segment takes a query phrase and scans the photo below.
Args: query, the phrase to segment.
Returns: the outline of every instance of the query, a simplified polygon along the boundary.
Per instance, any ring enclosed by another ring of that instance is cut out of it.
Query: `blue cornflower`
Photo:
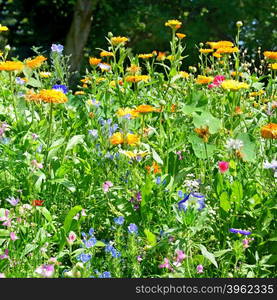
[[[89,240],[83,240],[83,242],[86,248],[90,248],[94,246],[97,242],[97,241],[95,237],[91,237]]]
[[[120,217],[114,218],[114,222],[118,225],[122,225],[124,222],[124,217],[122,216],[118,216]]]
[[[230,231],[230,232],[238,234],[246,235],[250,235],[252,232],[244,230],[232,228],[228,230]]]
[[[84,263],[88,262],[91,258],[92,258],[90,254],[87,254],[84,253],[80,254],[78,257],[77,255],[77,259],[83,262]]]
[[[17,76],[15,80],[16,84],[20,85],[24,85],[26,83],[22,78],[18,77]]]
[[[161,177],[159,175],[156,179],[156,184],[160,184],[161,182]]]
[[[196,193],[192,193],[188,194],[189,195],[184,194],[184,198],[180,201],[178,202],[178,206],[180,210],[186,211],[189,207],[195,208],[200,211],[201,210],[205,207],[205,199],[204,195],[194,192]]]
[[[51,48],[52,52],[62,53],[64,48],[64,46],[60,44],[52,44]]]
[[[121,257],[121,253],[116,249],[113,247],[113,248],[110,253],[111,253],[111,254],[113,258],[117,258]]]
[[[92,129],[94,130],[88,130],[88,133],[95,138],[99,137],[98,136],[98,130],[96,129]]]
[[[111,278],[111,273],[107,271],[103,272],[103,273],[99,275],[99,278]]]
[[[178,197],[183,198],[184,197],[184,193],[180,190],[178,192]]]
[[[90,236],[93,236],[95,231],[94,228],[90,228],[89,233]]]
[[[68,88],[64,85],[61,85],[57,84],[55,85],[51,88],[62,92],[65,94],[68,92]]]
[[[114,249],[114,247],[112,245],[108,244],[107,244],[105,248],[105,252],[109,253],[113,251]]]
[[[133,234],[133,233],[137,234],[138,232],[138,228],[136,224],[132,223],[128,226],[128,229],[129,233]]]

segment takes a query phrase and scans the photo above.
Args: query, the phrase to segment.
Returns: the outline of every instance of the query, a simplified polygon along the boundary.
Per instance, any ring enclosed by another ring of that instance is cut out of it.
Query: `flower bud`
[[[242,21],[237,21],[236,24],[237,27],[239,28],[243,26],[243,25]]]

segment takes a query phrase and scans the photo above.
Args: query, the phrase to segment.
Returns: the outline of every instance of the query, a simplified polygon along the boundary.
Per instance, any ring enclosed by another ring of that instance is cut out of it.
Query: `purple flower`
[[[16,84],[20,85],[24,85],[25,83],[25,82],[22,78],[18,77],[17,76],[15,80]]]
[[[89,235],[92,236],[93,236],[95,231],[94,228],[90,228],[89,231]]]
[[[202,194],[194,192],[194,193],[187,194],[189,195],[184,194],[184,198],[180,201],[178,202],[178,206],[180,210],[186,211],[189,207],[195,208],[200,211],[201,210],[205,207],[205,198]]]
[[[244,230],[232,228],[228,230],[232,233],[246,235],[250,235],[252,232]]]
[[[96,129],[92,129],[94,130],[88,130],[88,133],[92,136],[96,138],[98,137],[98,130]]]
[[[51,48],[52,52],[62,53],[64,48],[63,45],[59,44],[52,44]]]
[[[50,278],[54,275],[55,269],[54,270],[54,265],[50,264],[45,264],[41,266],[36,269],[35,272],[42,276],[42,277],[46,278]]]
[[[159,265],[159,268],[163,268],[173,271],[173,269],[170,264],[170,262],[168,258],[164,258],[164,263]]]
[[[18,238],[14,232],[11,232],[10,235],[11,240],[14,241],[18,239]]]
[[[138,228],[136,224],[132,223],[128,226],[128,229],[129,233],[133,234],[133,233],[137,234],[138,232]]]
[[[203,264],[202,266],[201,264],[197,266],[196,269],[198,274],[203,273],[203,268],[204,270]]]
[[[124,217],[122,216],[118,216],[120,217],[114,218],[114,220],[115,224],[120,225],[122,225],[124,222]]]
[[[104,192],[106,193],[110,190],[108,189],[113,186],[113,183],[111,181],[107,181],[103,183],[102,187]]]
[[[5,249],[4,254],[0,255],[0,259],[5,259],[9,258],[9,254],[8,256],[9,252],[9,250],[7,249]]]
[[[33,140],[37,140],[39,136],[36,134],[34,133],[31,135]]]
[[[18,198],[10,197],[5,200],[7,201],[13,206],[15,206],[19,203],[20,199]]]
[[[57,84],[55,85],[51,88],[62,92],[65,94],[68,92],[68,88],[64,85],[59,85]]]

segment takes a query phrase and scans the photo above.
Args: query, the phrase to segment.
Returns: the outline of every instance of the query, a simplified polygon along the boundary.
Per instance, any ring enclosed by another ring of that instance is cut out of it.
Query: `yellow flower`
[[[118,45],[120,44],[125,45],[125,44],[129,39],[126,37],[116,36],[118,37],[112,37],[111,40],[111,44],[114,45]]]
[[[127,108],[129,107],[125,108],[119,108],[117,112],[117,115],[120,117],[130,117],[131,119],[135,118],[139,116],[139,112],[138,112],[135,110],[131,108]]]
[[[277,52],[275,51],[266,51],[263,53],[266,58],[268,59],[277,60]]]
[[[100,77],[96,79],[96,82],[97,84],[103,81],[105,81],[105,78],[104,77]]]
[[[186,37],[186,34],[178,33],[176,33],[176,36],[180,39],[182,39]]]
[[[253,92],[249,93],[250,98],[251,97],[255,97],[263,95],[265,92],[264,90],[259,90],[261,91]]]
[[[90,65],[93,66],[97,66],[101,61],[101,59],[100,58],[90,57],[89,60]]]
[[[182,78],[188,78],[189,76],[189,74],[188,73],[184,71],[180,71],[179,74],[180,74]]]
[[[136,65],[132,64],[131,66],[126,69],[126,71],[134,75],[139,74],[141,71],[141,67],[140,67]]]
[[[119,152],[131,159],[137,159],[142,158],[149,154],[147,151],[141,151],[135,150],[132,152],[133,151],[129,151],[119,150]]]
[[[47,60],[47,58],[43,56],[38,56],[33,59],[30,59],[26,61],[26,65],[30,68],[32,69],[39,68],[42,64],[43,62]]]
[[[264,125],[261,129],[261,134],[263,138],[268,139],[277,139],[277,124],[275,123],[270,123],[266,125]]]
[[[113,134],[110,138],[110,140],[111,144],[116,145],[122,144],[124,143],[123,134],[119,132],[117,132]]]
[[[126,82],[131,82],[136,83],[142,81],[147,81],[151,78],[147,75],[129,75],[131,76],[126,76],[125,79]]]
[[[139,113],[148,113],[157,111],[157,108],[154,107],[150,105],[138,105],[140,106],[136,107],[135,111]]]
[[[204,49],[202,48],[198,51],[201,53],[205,54],[213,52],[213,49]]]
[[[223,48],[233,47],[234,44],[232,42],[228,41],[219,41],[217,42],[209,42],[205,43],[208,44],[212,49],[216,49]]]
[[[165,58],[171,61],[175,59],[175,56],[174,55],[170,55]]]
[[[4,26],[0,24],[0,32],[7,31],[9,30],[7,26]]]
[[[277,70],[277,63],[272,63],[274,64],[269,64],[269,68],[273,70]]]
[[[199,84],[207,84],[213,81],[213,77],[209,77],[201,75],[198,75],[197,80],[196,78],[196,83]]]
[[[115,55],[111,52],[106,51],[102,51],[100,54],[101,57],[111,57]]]
[[[160,61],[164,61],[166,57],[166,52],[161,52],[159,51],[157,56],[157,60]]]
[[[235,91],[242,89],[248,89],[249,87],[249,85],[247,83],[241,82],[234,80],[225,80],[221,85],[223,89]]]
[[[77,91],[73,94],[76,95],[85,95],[85,92],[83,91]]]
[[[212,54],[214,55],[213,56],[217,58],[221,58],[222,56],[222,55],[216,52]]]
[[[139,54],[138,57],[139,58],[145,59],[152,58],[154,54],[153,53],[150,53],[146,54]]]
[[[49,78],[51,76],[51,72],[41,72],[39,73],[40,77],[45,78]]]
[[[231,74],[231,76],[235,77],[237,75],[241,77],[243,74],[244,73],[240,72],[232,71]]]
[[[126,143],[132,146],[135,146],[140,143],[140,139],[138,135],[134,134],[128,133],[126,137]]]
[[[0,71],[22,71],[22,68],[23,70],[24,64],[22,62],[18,61],[7,61],[5,62],[0,62]]]
[[[181,22],[177,20],[168,20],[165,24],[165,26],[167,26],[174,30],[175,30],[179,29],[182,25],[182,22]]]
[[[41,101],[49,103],[64,103],[68,101],[68,99],[66,95],[62,92],[58,90],[53,89],[49,90],[44,89],[36,93],[30,92],[26,95],[26,99],[32,101]]]
[[[216,51],[217,53],[222,54],[226,54],[235,53],[239,51],[240,50],[236,47],[220,47],[222,48],[218,48]]]

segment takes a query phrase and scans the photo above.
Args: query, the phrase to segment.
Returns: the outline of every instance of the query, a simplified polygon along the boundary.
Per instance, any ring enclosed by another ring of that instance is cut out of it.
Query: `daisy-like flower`
[[[275,123],[271,123],[264,125],[261,129],[261,136],[266,139],[277,139],[277,124]]]
[[[22,71],[22,70],[24,66],[24,64],[22,62],[18,61],[6,61],[4,62],[0,62],[0,71]]]
[[[116,46],[120,44],[122,45],[126,45],[125,44],[129,39],[126,37],[118,36],[116,37],[112,37],[111,40],[111,44]]]
[[[101,51],[100,56],[101,57],[112,57],[115,55],[111,52],[105,51]]]
[[[89,60],[90,65],[92,66],[96,66],[100,63],[102,59],[100,58],[90,57]]]
[[[238,139],[233,139],[231,138],[227,140],[226,144],[226,148],[229,150],[239,150],[244,146],[243,141],[242,141]]]
[[[196,80],[196,83],[199,84],[208,84],[213,81],[213,79],[215,78],[206,76],[200,75],[199,74]]]
[[[169,27],[173,30],[177,30],[178,29],[182,26],[182,22],[181,22],[177,20],[168,20],[165,24],[165,26]]]
[[[150,53],[146,54],[140,54],[139,53],[138,58],[147,59],[151,58],[155,55],[153,53]]]
[[[234,80],[225,80],[221,85],[223,89],[227,90],[236,91],[240,90],[241,89],[248,89],[249,87],[249,85],[247,83],[241,82]]]
[[[157,110],[158,109],[150,105],[148,105],[142,104],[144,105],[140,105],[136,107],[135,111],[139,113],[145,113],[156,112]]]
[[[134,109],[130,108],[126,107],[128,108],[122,108],[118,109],[117,114],[120,118],[121,117],[129,119],[133,119],[139,116],[139,112],[138,112]]]
[[[180,40],[186,37],[186,34],[180,33],[176,33],[176,35]]]
[[[66,95],[62,91],[53,89],[52,90],[48,90],[44,89],[36,93],[30,92],[26,94],[25,99],[31,101],[41,101],[49,103],[64,103],[68,101],[68,99]]]
[[[202,48],[198,51],[203,54],[208,54],[213,52],[215,50],[211,49],[204,49]]]
[[[140,74],[141,70],[141,67],[138,66],[134,64],[133,64],[125,70],[127,71],[127,72],[133,75],[137,75]]]
[[[137,151],[139,150],[129,151],[119,150],[119,152],[131,159],[134,160],[141,161],[143,157],[147,156],[148,154],[148,152],[146,151]]]
[[[26,61],[26,64],[29,68],[34,69],[39,68],[43,63],[43,62],[47,60],[47,58],[43,56],[40,55],[40,56],[35,57],[34,59],[30,59]]]
[[[265,58],[273,60],[277,60],[277,51],[266,51],[263,53]]]
[[[129,75],[131,76],[126,76],[125,79],[126,82],[130,82],[135,83],[143,81],[145,82],[149,80],[150,78],[150,76],[148,75]]]

